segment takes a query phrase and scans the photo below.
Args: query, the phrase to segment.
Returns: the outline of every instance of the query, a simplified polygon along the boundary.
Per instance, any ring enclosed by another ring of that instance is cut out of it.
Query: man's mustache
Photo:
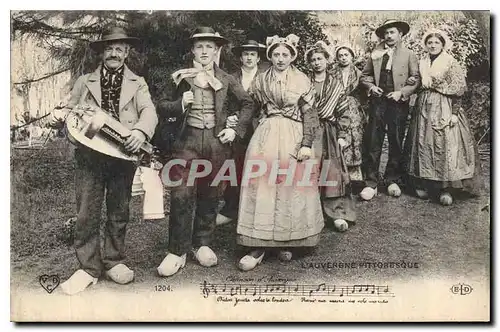
[[[121,59],[118,57],[109,57],[105,59],[108,60],[115,60],[119,61]]]

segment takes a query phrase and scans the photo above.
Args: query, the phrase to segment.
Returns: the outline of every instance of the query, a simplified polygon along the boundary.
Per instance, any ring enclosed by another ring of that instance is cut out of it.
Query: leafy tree
[[[445,31],[453,42],[453,47],[451,53],[468,72],[468,76],[477,79],[489,79],[489,70],[485,70],[481,66],[489,63],[489,57],[484,38],[485,34],[483,25],[480,25],[476,19],[464,16],[454,15],[447,15],[436,13],[424,15],[418,12],[414,15],[407,15],[401,18],[409,23],[411,27],[410,33],[403,38],[403,43],[420,57],[422,56],[424,52],[421,40],[425,32],[432,28],[436,28]],[[379,41],[373,36],[377,25],[372,22],[363,23],[362,35],[366,45],[366,53],[369,53]],[[359,56],[364,57],[365,53]]]
[[[247,39],[252,38],[264,43],[267,36],[277,35],[284,36],[293,33],[301,37],[299,45],[299,55],[304,54],[306,46],[320,39],[326,39],[318,20],[307,12],[291,11],[156,11],[152,12],[142,11],[95,11],[39,12],[23,11],[12,14],[12,38],[24,35],[33,36],[48,48],[53,56],[60,60],[62,68],[70,68],[74,78],[84,73],[95,69],[99,61],[98,56],[88,48],[89,42],[98,38],[103,28],[111,24],[126,27],[130,34],[141,39],[143,46],[141,50],[131,52],[127,64],[138,74],[145,76],[154,98],[171,96],[174,87],[170,76],[175,70],[188,64],[191,59],[190,46],[188,39],[196,26],[212,26],[222,35],[231,40],[231,44],[222,49],[220,67],[230,72],[239,67],[239,61],[230,50]],[[304,71],[306,65],[301,55],[295,64]]]

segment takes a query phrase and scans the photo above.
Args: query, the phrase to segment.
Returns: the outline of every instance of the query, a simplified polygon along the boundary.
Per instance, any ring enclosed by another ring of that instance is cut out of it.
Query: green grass
[[[192,261],[179,273],[168,281],[174,284],[190,282],[197,284],[202,281],[222,281],[230,275],[245,278],[269,275],[302,281],[320,280],[326,282],[334,280],[348,280],[353,283],[371,280],[404,279],[412,277],[454,277],[476,276],[489,278],[490,246],[490,220],[489,209],[482,209],[490,203],[489,161],[482,161],[481,196],[458,201],[450,207],[444,207],[432,201],[405,195],[397,199],[380,194],[370,202],[357,202],[358,222],[345,233],[338,233],[328,228],[323,231],[321,243],[312,254],[284,263],[271,256],[253,272],[242,273],[237,268],[237,263],[242,253],[235,243],[235,223],[217,227],[214,248],[219,258],[219,265],[213,268],[203,268]],[[74,170],[71,145],[60,139],[49,143],[43,150],[11,150],[11,283],[21,287],[38,287],[38,277],[43,274],[58,274],[63,279],[69,276],[78,266],[72,247],[63,234],[63,224],[69,218],[75,215]],[[131,219],[127,235],[127,251],[130,267],[136,271],[136,280],[134,284],[119,287],[150,287],[163,280],[156,275],[156,268],[163,258],[167,246],[168,218],[153,222],[142,222],[142,196],[132,198]],[[419,268],[405,269],[390,269],[304,268],[308,263],[401,262],[419,263]],[[106,287],[118,287],[105,282]]]

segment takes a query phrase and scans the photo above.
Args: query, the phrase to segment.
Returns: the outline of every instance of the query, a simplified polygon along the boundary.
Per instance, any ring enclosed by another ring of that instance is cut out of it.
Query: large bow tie
[[[121,85],[121,83],[123,75],[124,69],[124,65],[119,68],[114,70],[110,69],[103,65],[102,70],[102,75],[104,79],[104,85],[107,86],[116,87],[116,85],[122,86]]]
[[[208,65],[204,67],[204,66],[197,62],[193,62],[194,68],[183,69],[179,70],[172,74],[172,78],[177,86],[184,78],[194,78],[197,85],[201,87],[205,87],[210,86],[216,91],[220,90],[223,86],[221,82],[215,77],[214,73],[213,64]]]

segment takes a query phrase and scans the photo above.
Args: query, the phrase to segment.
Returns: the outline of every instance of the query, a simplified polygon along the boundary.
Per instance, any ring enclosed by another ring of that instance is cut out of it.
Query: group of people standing
[[[251,39],[233,50],[241,60],[241,69],[231,75],[219,68],[215,61],[218,50],[230,42],[210,27],[199,27],[190,37],[194,59],[191,66],[177,71],[171,76],[178,87],[175,100],[164,99],[153,104],[144,80],[134,75],[124,64],[129,48],[136,41],[119,28],[115,28],[92,46],[103,53],[103,62],[96,72],[82,76],[75,85],[68,109],[79,103],[91,102],[116,115],[133,133],[124,146],[133,153],[145,140],[170,141],[169,158],[187,160],[204,159],[212,163],[212,172],[191,185],[185,180],[182,185],[171,188],[168,253],[156,269],[160,276],[172,276],[185,266],[190,256],[203,266],[210,267],[218,263],[217,255],[212,249],[215,225],[235,221],[237,243],[247,249],[237,266],[244,271],[253,270],[267,255],[276,254],[281,260],[288,261],[300,250],[316,247],[326,220],[342,231],[357,220],[351,183],[355,181],[364,184],[359,196],[364,200],[372,200],[377,194],[380,181],[378,172],[385,134],[390,148],[384,177],[388,195],[398,197],[404,182],[423,198],[437,191],[441,204],[452,204],[452,189],[463,188],[475,174],[476,161],[472,134],[459,100],[466,88],[465,72],[450,54],[451,42],[444,31],[428,31],[421,40],[427,53],[419,62],[415,54],[401,44],[401,38],[411,30],[406,22],[388,20],[375,31],[381,42],[370,55],[362,72],[353,64],[355,54],[350,46],[341,46],[333,50],[323,41],[316,42],[304,55],[312,70],[308,76],[292,64],[297,58],[299,37],[295,35],[267,37],[265,45]],[[133,174],[132,165],[77,147],[78,211],[75,239],[76,252],[82,268],[61,286],[69,295],[80,292],[99,278],[103,272],[115,282],[124,284],[133,281],[133,271],[125,265],[124,243]],[[227,186],[224,209],[218,211],[220,189],[210,185],[223,163],[229,158],[235,161],[239,185],[249,160],[279,161],[280,168],[295,163],[303,172],[307,160],[319,161],[311,173],[317,180],[323,173],[331,185],[321,186],[315,181],[306,187],[284,181],[269,182],[266,175],[253,179],[244,186]],[[108,214],[103,260],[100,256],[99,235],[100,209],[105,189]],[[410,95],[419,94],[410,127],[406,136]],[[176,168],[176,176],[187,179],[190,169]],[[362,93],[369,98],[368,113],[360,106]],[[266,59],[271,63],[264,67],[262,59]]]

